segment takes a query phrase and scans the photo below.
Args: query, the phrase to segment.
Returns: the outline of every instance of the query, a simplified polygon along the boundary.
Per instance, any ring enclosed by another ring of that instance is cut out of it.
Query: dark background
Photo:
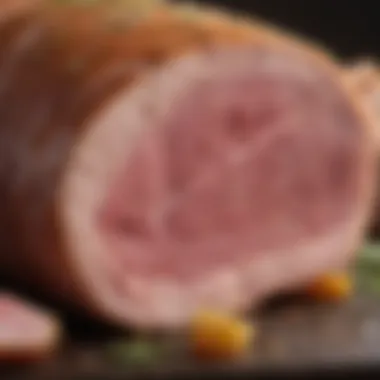
[[[218,4],[223,6],[249,12],[278,24],[289,27],[295,31],[300,32],[322,43],[343,57],[352,58],[357,56],[374,55],[380,58],[380,2],[375,0],[346,1],[342,0],[227,0],[195,0],[195,2],[209,4]]]

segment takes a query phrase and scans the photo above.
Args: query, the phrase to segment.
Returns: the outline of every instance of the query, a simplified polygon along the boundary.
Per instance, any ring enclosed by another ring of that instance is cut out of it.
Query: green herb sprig
[[[369,293],[373,294],[380,295],[380,241],[366,242],[361,249],[358,254],[357,259],[355,270],[355,278],[357,286],[358,291],[364,293]]]

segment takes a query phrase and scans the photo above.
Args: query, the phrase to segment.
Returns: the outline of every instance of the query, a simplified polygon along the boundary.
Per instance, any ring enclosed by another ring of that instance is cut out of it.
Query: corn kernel
[[[307,288],[307,293],[313,297],[320,300],[333,301],[337,301],[346,299],[350,297],[353,293],[353,282],[349,274],[345,273],[332,273],[325,275],[318,279],[312,284]]]
[[[192,350],[198,358],[209,360],[228,359],[234,359],[244,354],[249,347],[254,334],[253,328],[248,323],[232,317],[210,312],[203,312],[196,316],[191,326],[190,337],[190,342]]]

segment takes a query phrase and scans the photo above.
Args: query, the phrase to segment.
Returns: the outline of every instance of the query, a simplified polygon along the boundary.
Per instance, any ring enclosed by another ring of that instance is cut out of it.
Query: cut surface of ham
[[[151,328],[171,328],[183,326],[199,309],[210,308],[228,312],[245,312],[269,296],[302,286],[325,272],[349,265],[364,234],[373,198],[376,159],[373,128],[366,113],[340,75],[341,70],[325,55],[279,44],[247,39],[244,44],[224,43],[220,29],[208,29],[169,15],[119,30],[85,7],[68,13],[33,12],[3,22],[0,26],[0,140],[3,147],[0,165],[0,205],[4,217],[0,221],[0,267],[5,274],[71,306],[124,327]]]
[[[115,311],[121,314],[129,308],[131,319],[149,324],[182,323],[199,308],[210,307],[231,311],[246,308],[267,293],[296,285],[331,268],[346,264],[363,222],[363,197],[367,190],[366,134],[357,115],[328,77],[302,62],[266,48],[195,55],[178,60],[170,66],[142,81],[136,89],[121,95],[99,117],[79,150],[66,182],[63,214],[73,257],[88,275],[88,282],[94,286],[94,292],[115,305]],[[109,274],[101,280],[100,269],[108,265]],[[83,178],[84,167],[92,174]],[[104,159],[97,162],[95,155]]]

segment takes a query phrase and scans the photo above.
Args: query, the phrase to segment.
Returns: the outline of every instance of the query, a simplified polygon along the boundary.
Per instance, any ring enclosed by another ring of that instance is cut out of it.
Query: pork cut
[[[5,362],[14,361],[19,362],[39,360],[50,357],[51,354],[55,352],[61,337],[61,327],[59,321],[51,313],[24,300],[6,291],[0,292],[0,363]]]
[[[298,40],[286,42],[278,33],[256,29],[221,17],[192,17],[173,6],[132,21],[115,17],[115,12],[100,12],[96,5],[81,7],[36,7],[0,21],[0,224],[0,268],[6,275],[63,302],[123,327],[150,328],[172,328],[184,325],[200,307],[242,313],[273,294],[302,286],[325,272],[349,265],[365,232],[373,200],[376,158],[373,126],[369,116],[344,80],[340,68],[327,53]]]

